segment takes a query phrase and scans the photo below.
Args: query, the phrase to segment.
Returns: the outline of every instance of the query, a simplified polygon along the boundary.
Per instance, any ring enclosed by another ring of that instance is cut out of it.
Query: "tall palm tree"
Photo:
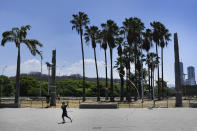
[[[146,58],[147,56],[146,62],[147,62],[148,76],[148,82],[149,96],[151,92],[150,91],[150,67],[149,60],[149,56],[148,56],[150,48],[153,46],[152,41],[152,31],[150,29],[146,29],[146,30],[143,34],[144,39],[143,40],[142,50],[143,48],[147,53]]]
[[[118,46],[117,51],[118,49],[118,54],[119,58],[118,56],[115,66],[115,69],[116,67],[119,73],[119,76],[121,81],[121,85],[120,96],[120,101],[123,101],[124,99],[124,76],[125,74],[123,60],[123,52],[122,48],[123,40],[125,40],[121,37],[120,37],[115,40],[118,42],[116,42]]]
[[[98,42],[99,36],[99,30],[97,26],[89,26],[91,27],[86,26],[86,30],[84,35],[85,37],[86,43],[87,43],[91,40],[93,50],[94,48],[94,52],[95,64],[96,68],[97,82],[97,101],[100,101],[100,91],[99,78],[97,65],[96,52],[96,43]]]
[[[83,37],[82,39],[83,35],[83,30],[85,26],[88,26],[86,25],[90,22],[89,21],[88,15],[83,12],[79,12],[78,14],[73,14],[72,17],[73,15],[73,20],[69,21],[73,24],[72,28],[73,29],[71,30],[76,29],[77,33],[80,34],[81,46],[82,53],[83,69],[83,99],[81,100],[85,101],[85,69],[84,56],[83,41]]]
[[[106,29],[102,29],[99,33],[99,38],[98,42],[100,43],[100,47],[104,50],[105,58],[105,73],[106,77],[105,82],[105,100],[108,100],[108,80],[107,65],[107,52],[106,54],[107,48],[107,30]],[[105,26],[104,24],[103,26]],[[102,27],[102,24],[101,25]]]
[[[132,23],[133,19],[131,16],[130,18],[126,18],[125,21],[124,20],[122,24],[123,24],[122,28],[124,31],[128,46],[125,48],[124,53],[127,57],[128,54],[128,59],[127,59],[128,61],[127,62],[125,61],[126,66],[127,70],[127,76],[129,79],[127,79],[127,97],[126,97],[129,103],[131,101],[131,97],[130,93],[131,95],[130,89],[131,91],[130,82],[128,80],[130,79],[130,73],[131,75],[130,67],[131,69],[130,65],[131,61],[130,62],[131,58],[131,52],[134,40],[134,37]]]
[[[162,33],[163,35],[163,36],[160,43],[161,51],[161,59],[162,65],[161,63],[162,69],[162,87],[161,85],[162,89],[162,94],[161,92],[163,99],[164,97],[164,82],[163,67],[163,49],[168,46],[168,42],[172,39],[170,39],[171,35],[169,32],[169,30],[164,28]]]
[[[2,46],[6,46],[4,45],[9,42],[14,42],[18,50],[17,63],[16,80],[16,84],[15,99],[15,103],[20,104],[19,100],[20,92],[20,51],[21,53],[20,48],[21,44],[25,44],[28,48],[33,56],[35,56],[37,54],[41,56],[42,56],[41,52],[37,49],[37,46],[42,47],[42,45],[38,40],[32,39],[28,39],[26,38],[27,34],[27,30],[30,30],[31,26],[29,25],[25,25],[27,26],[21,26],[21,28],[18,28],[16,27],[9,31],[5,31],[2,35],[2,39],[1,44]]]
[[[110,53],[111,69],[111,79],[110,83],[111,85],[110,90],[111,88],[110,93],[110,101],[114,101],[113,86],[113,66],[112,68],[113,62],[113,48],[117,47],[116,46],[115,42],[115,38],[118,34],[118,27],[116,23],[112,20],[107,20],[107,22],[101,25],[104,30],[106,30],[107,36],[107,42],[110,49]]]
[[[149,61],[150,67],[151,72],[150,70],[151,74],[151,78],[150,76],[151,80],[151,88],[153,93],[154,83],[154,71],[158,64],[157,59],[157,55],[154,53],[152,52],[148,54]],[[152,92],[152,100],[154,97],[153,95],[154,95]]]
[[[127,41],[130,49],[130,51],[132,47],[134,50],[134,54],[135,62],[134,60],[135,66],[135,85],[137,85],[137,75],[136,77],[137,73],[137,59],[139,59],[139,50],[141,42],[141,38],[142,32],[144,29],[145,28],[144,25],[139,18],[135,17],[134,18],[130,17],[128,20],[127,17],[123,23],[123,28],[125,32]],[[131,54],[129,54],[129,58],[131,58]],[[139,86],[139,91],[141,91],[141,89]]]
[[[149,24],[153,27],[153,40],[155,43],[156,47],[157,61],[159,65],[159,61],[158,48],[159,44],[160,46],[160,41],[162,37],[163,24],[159,22],[155,22],[155,21]],[[160,83],[159,81],[158,83],[158,97],[159,101],[161,97],[160,85]],[[158,82],[159,80],[160,79],[159,76],[160,78],[159,73],[159,66],[157,66],[158,72],[157,70],[158,76]]]

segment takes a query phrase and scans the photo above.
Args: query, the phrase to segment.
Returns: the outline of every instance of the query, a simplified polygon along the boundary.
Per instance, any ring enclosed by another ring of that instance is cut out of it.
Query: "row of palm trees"
[[[25,44],[28,48],[33,56],[35,56],[37,54],[42,57],[42,53],[39,49],[38,51],[38,46],[41,47],[44,45],[37,40],[33,39],[27,39],[27,31],[30,30],[31,26],[29,25],[25,25],[27,26],[21,26],[21,28],[18,28],[16,27],[11,30],[3,32],[2,35],[1,46],[5,46],[5,44],[11,42],[15,43],[15,45],[18,50],[17,62],[16,77],[16,84],[15,99],[15,103],[18,104],[19,104],[20,88],[20,74],[21,52],[21,48],[20,48],[22,44]]]
[[[145,79],[143,74],[144,70],[143,65],[146,64],[148,72],[148,88],[150,96],[151,94],[151,90],[154,85],[154,71],[156,67],[158,70],[158,80],[160,80],[159,67],[159,60],[158,47],[161,47],[162,75],[162,81],[158,83],[158,99],[162,98],[161,97],[161,92],[163,95],[163,50],[168,44],[171,35],[166,27],[162,23],[154,21],[150,23],[152,29],[145,29],[144,23],[137,17],[133,17],[127,18],[122,22],[122,26],[120,27],[112,20],[107,20],[106,23],[101,23],[101,30],[96,26],[89,26],[90,21],[87,14],[83,12],[79,12],[78,14],[73,14],[73,19],[70,21],[72,25],[72,29],[76,29],[77,32],[80,36],[82,53],[83,67],[83,101],[85,101],[85,73],[84,56],[83,37],[86,43],[91,42],[94,53],[97,81],[97,101],[100,101],[100,91],[98,70],[97,66],[96,51],[96,46],[98,43],[104,51],[105,55],[105,60],[106,82],[106,99],[108,99],[108,85],[107,62],[107,53],[106,55],[107,48],[109,48],[110,54],[110,91],[109,93],[110,97],[110,101],[114,101],[113,86],[113,49],[117,47],[118,57],[116,61],[115,66],[119,72],[121,82],[120,99],[122,102],[124,99],[124,92],[126,92],[126,99],[131,102],[131,87],[136,86],[141,93],[142,80]],[[134,64],[135,70],[134,74],[131,72],[131,64]],[[126,91],[124,91],[124,77],[126,73]],[[155,52],[149,52],[155,43]],[[135,96],[137,99],[137,92]]]
[[[113,20],[107,20],[107,22],[101,24],[101,30],[96,26],[87,26],[90,22],[88,15],[82,12],[77,13],[79,14],[73,14],[73,20],[71,20],[72,25],[72,29],[76,29],[77,33],[80,35],[82,55],[83,65],[83,101],[85,101],[85,65],[84,60],[83,37],[84,37],[86,43],[91,42],[94,53],[95,62],[97,79],[97,101],[100,101],[100,94],[99,77],[97,65],[96,52],[96,45],[100,43],[100,47],[104,50],[105,54],[105,60],[106,82],[106,98],[108,101],[108,94],[110,95],[110,101],[114,101],[113,86],[113,50],[116,46],[118,51],[118,57],[115,66],[119,72],[121,83],[121,91],[120,100],[122,101],[124,97],[124,77],[126,73],[126,84],[127,100],[131,102],[131,86],[137,86],[140,93],[141,91],[140,85],[143,78],[143,63],[146,61],[148,72],[149,84],[149,93],[151,92],[151,88],[153,88],[154,82],[153,75],[154,77],[154,70],[157,66],[158,72],[158,81],[160,77],[159,74],[159,62],[158,47],[161,47],[162,73],[162,85],[160,88],[160,82],[158,82],[158,97],[160,100],[161,94],[160,90],[163,85],[163,48],[168,45],[169,40],[171,35],[168,30],[162,23],[158,22],[154,22],[150,23],[152,29],[145,29],[144,23],[138,18],[134,17],[126,18],[123,22],[122,28],[117,25]],[[17,64],[16,79],[16,88],[15,103],[19,103],[20,88],[19,84],[20,76],[20,45],[25,44],[28,48],[33,56],[37,54],[42,57],[42,52],[37,49],[37,46],[42,47],[42,44],[38,40],[32,39],[27,39],[27,30],[30,30],[30,25],[19,28],[13,28],[9,31],[5,31],[2,35],[1,45],[4,46],[7,42],[14,42],[18,50]],[[107,63],[107,47],[110,51],[110,65],[111,69],[110,78],[110,92],[108,93],[108,84]],[[156,49],[155,53],[153,52],[149,52],[155,42]],[[135,64],[135,70],[134,75],[131,71],[131,64]],[[146,54],[142,50],[146,50]],[[134,82],[134,84],[131,83]]]

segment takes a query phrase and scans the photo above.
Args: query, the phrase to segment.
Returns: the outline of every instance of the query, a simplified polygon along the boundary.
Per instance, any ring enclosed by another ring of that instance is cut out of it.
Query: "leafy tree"
[[[176,93],[175,90],[172,89],[167,86],[167,82],[163,80],[162,79],[161,77],[159,81],[161,85],[163,82],[163,91],[164,95],[163,93],[164,97],[169,96],[175,96]],[[156,93],[158,90],[157,89],[159,88],[156,88]],[[158,81],[156,81],[156,82],[158,86]]]
[[[72,29],[76,29],[77,33],[80,34],[81,44],[82,55],[83,65],[83,101],[85,101],[85,71],[84,56],[83,41],[83,30],[85,26],[88,26],[86,25],[90,22],[89,21],[88,15],[83,12],[79,12],[78,14],[73,14],[72,17],[73,15],[73,20],[69,21],[73,24]]]
[[[20,94],[22,96],[39,96],[40,90],[40,85],[39,81],[34,78],[35,77],[29,76],[22,76],[20,79],[20,89],[21,87]]]
[[[2,92],[2,96],[0,97],[5,96],[13,96],[14,94],[14,84],[11,79],[6,76],[1,75],[0,78],[0,88],[2,89],[0,89]]]
[[[5,31],[2,35],[2,39],[1,44],[3,47],[6,43],[10,42],[14,42],[16,47],[17,47],[18,51],[17,63],[16,80],[15,103],[18,103],[19,105],[20,88],[20,48],[21,44],[25,44],[28,48],[30,50],[31,54],[35,56],[37,54],[41,56],[42,56],[41,52],[37,49],[37,46],[42,47],[42,45],[38,40],[32,39],[27,39],[27,30],[30,30],[31,26],[29,25],[25,25],[27,26],[21,26],[21,28],[20,29],[16,27],[9,31]]]

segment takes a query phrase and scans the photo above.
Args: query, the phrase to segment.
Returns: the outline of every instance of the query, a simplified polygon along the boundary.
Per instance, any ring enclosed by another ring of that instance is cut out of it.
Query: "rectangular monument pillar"
[[[175,80],[176,96],[176,102],[175,106],[178,107],[182,107],[182,90],[181,86],[180,73],[179,58],[179,53],[178,40],[177,33],[174,33],[174,48],[175,64]]]
[[[53,50],[52,53],[52,69],[51,84],[51,99],[50,106],[56,106],[56,50]]]

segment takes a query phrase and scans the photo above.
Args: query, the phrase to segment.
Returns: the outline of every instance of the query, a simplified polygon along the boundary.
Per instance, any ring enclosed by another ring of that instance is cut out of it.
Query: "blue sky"
[[[195,59],[197,48],[197,33],[196,29],[197,19],[195,12],[197,12],[197,0],[98,0],[45,0],[2,0],[0,6],[0,34],[5,31],[9,30],[13,27],[18,27],[28,24],[32,26],[31,30],[28,33],[28,38],[38,39],[44,45],[42,49],[44,57],[44,62],[51,61],[51,53],[53,49],[57,49],[57,75],[62,75],[76,73],[82,73],[81,56],[80,38],[76,32],[77,31],[72,31],[70,21],[72,18],[72,14],[76,14],[80,11],[87,13],[90,19],[90,25],[95,25],[99,26],[108,19],[112,19],[120,26],[126,17],[139,17],[144,22],[146,27],[150,28],[149,22],[160,21],[169,29],[171,33],[178,33],[180,53],[180,58],[184,65],[184,70],[186,74],[186,67],[190,65],[197,67],[197,62]],[[17,51],[14,43],[7,43],[6,47],[0,47],[0,73],[2,73],[3,67],[7,66],[3,73],[10,76],[15,74]],[[174,84],[174,59],[173,36],[172,40],[164,51],[164,79],[168,81],[169,84]],[[40,58],[32,56],[29,51],[25,46],[22,46],[21,59],[22,66],[21,67],[22,73],[27,73],[31,71],[40,71]],[[86,72],[87,77],[96,77],[95,71],[93,52],[91,46],[85,46]],[[104,78],[104,53],[98,45],[97,51],[98,63],[99,61],[100,76]],[[45,64],[43,67],[44,73],[47,73]],[[114,50],[114,62],[117,55]],[[118,78],[118,74],[114,73],[115,77]],[[0,41],[2,38],[0,35]],[[109,52],[108,57],[109,59]]]

